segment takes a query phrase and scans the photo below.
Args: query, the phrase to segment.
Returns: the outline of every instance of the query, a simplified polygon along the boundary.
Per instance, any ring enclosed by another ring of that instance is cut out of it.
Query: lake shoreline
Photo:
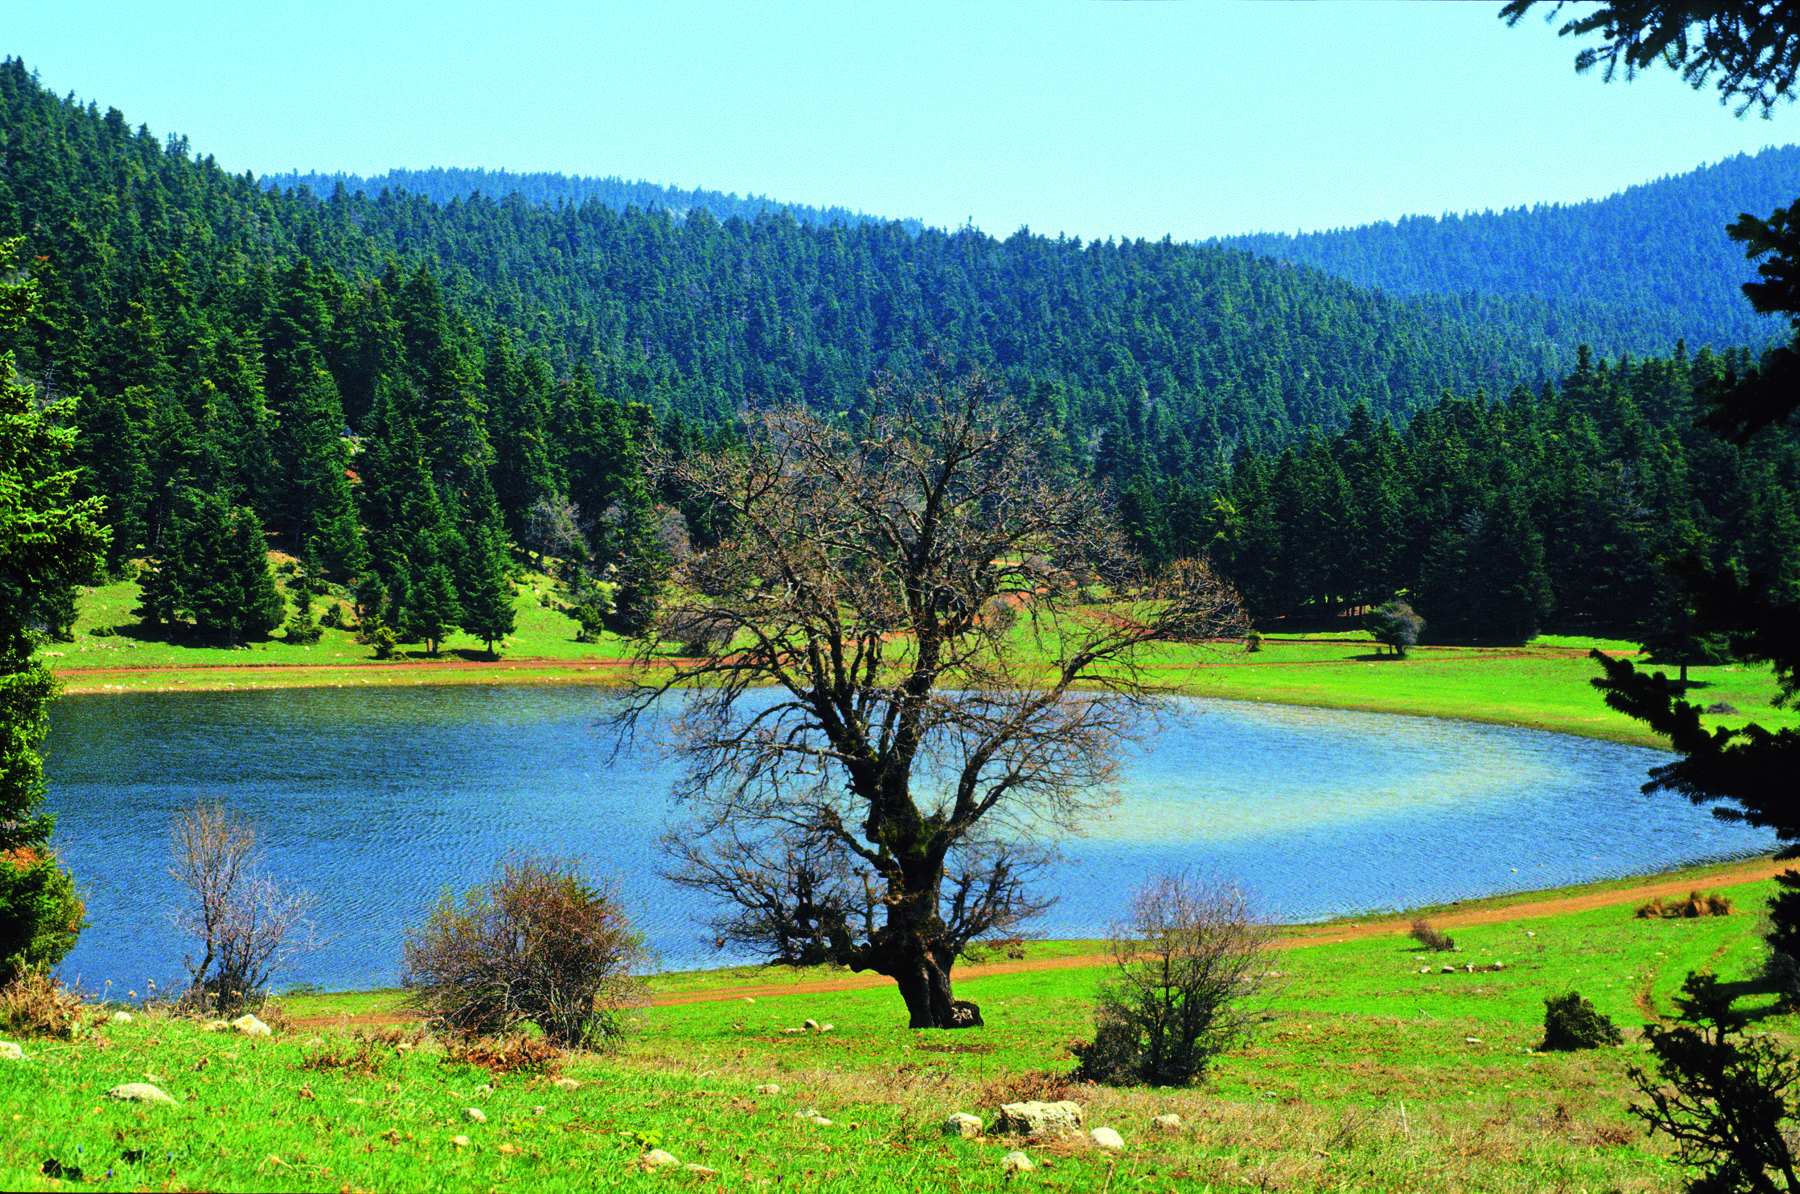
[[[555,685],[619,687],[629,684],[638,665],[632,659],[505,657],[492,660],[457,658],[315,665],[251,663],[231,665],[54,668],[65,695],[247,691],[279,689],[493,685]],[[1170,666],[1190,675],[1169,682],[1168,694],[1249,703],[1391,714],[1516,727],[1668,751],[1668,740],[1634,724],[1596,724],[1590,717],[1521,715],[1517,710],[1497,714],[1481,706],[1392,696],[1355,700],[1287,692],[1276,694],[1233,691],[1219,681],[1223,675],[1269,665],[1207,661]],[[1430,661],[1431,655],[1402,661],[1401,665]],[[1594,711],[1605,711],[1597,695],[1593,699]],[[1556,654],[1585,658],[1585,653],[1563,651]]]

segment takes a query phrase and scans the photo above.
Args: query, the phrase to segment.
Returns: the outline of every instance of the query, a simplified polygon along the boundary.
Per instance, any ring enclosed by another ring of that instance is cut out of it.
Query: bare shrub
[[[408,1035],[398,1030],[374,1030],[358,1029],[351,1038],[319,1044],[305,1054],[300,1064],[301,1070],[316,1071],[337,1070],[368,1075],[377,1074],[390,1061],[399,1055],[401,1043],[409,1042],[416,1046],[423,1032]]]
[[[1455,950],[1453,938],[1438,929],[1421,917],[1412,921],[1409,933],[1410,937],[1428,950],[1439,952],[1446,952]]]
[[[1685,899],[1668,901],[1659,896],[1636,908],[1635,912],[1636,918],[1661,919],[1686,919],[1730,915],[1732,907],[1730,898],[1720,893],[1704,893],[1695,889]]]
[[[505,862],[495,880],[458,896],[447,892],[423,927],[408,930],[404,946],[403,981],[413,991],[408,1002],[464,1038],[514,1033],[523,1023],[535,1023],[550,1042],[570,1049],[597,1044],[621,1031],[618,1010],[638,1000],[639,985],[632,972],[644,958],[641,936],[635,933],[612,891],[586,882],[572,861],[525,858]]]
[[[481,1041],[469,1040],[450,1042],[443,1059],[446,1064],[466,1064],[486,1069],[496,1075],[520,1072],[549,1075],[560,1072],[564,1061],[564,1052],[544,1038],[521,1033],[513,1037],[498,1041]]]
[[[1197,1082],[1216,1055],[1248,1039],[1263,1009],[1253,1005],[1267,986],[1268,955],[1274,930],[1254,917],[1242,893],[1233,884],[1178,875],[1158,877],[1133,893],[1128,920],[1114,927],[1111,944],[1113,974],[1102,982],[1095,1006],[1096,1040],[1071,1046],[1079,1061],[1076,1078],[1114,1085],[1149,1084],[1183,1086]]]
[[[985,1085],[976,1101],[983,1106],[1000,1106],[1010,1103],[1033,1101],[1052,1102],[1074,1099],[1077,1095],[1076,1080],[1069,1074],[1038,1070],[1034,1070],[997,1079]]]
[[[258,830],[216,805],[200,805],[186,811],[176,822],[172,833],[170,873],[187,892],[188,901],[169,916],[176,929],[198,940],[202,951],[198,963],[190,953],[183,960],[190,977],[188,989],[177,1003],[192,1011],[228,1014],[263,1005],[268,979],[300,954],[322,946],[309,915],[317,902],[311,891],[285,893],[263,873]]]
[[[36,1037],[43,1036],[71,1039],[81,1034],[82,1001],[78,993],[44,971],[27,970],[0,988],[0,1031],[10,1036]]]

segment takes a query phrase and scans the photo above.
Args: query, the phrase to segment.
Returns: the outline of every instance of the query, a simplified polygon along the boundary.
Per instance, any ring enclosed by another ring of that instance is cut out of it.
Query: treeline
[[[630,565],[706,532],[702,517],[645,488],[638,457],[654,441],[681,453],[726,443],[741,408],[796,399],[854,419],[880,373],[916,374],[927,360],[994,371],[1059,433],[1061,465],[1114,483],[1141,547],[1155,559],[1203,549],[1229,565],[1260,617],[1416,590],[1439,631],[1460,624],[1422,599],[1459,559],[1500,559],[1489,546],[1528,521],[1544,552],[1550,585],[1538,619],[1630,620],[1640,596],[1598,599],[1558,501],[1598,510],[1646,491],[1651,516],[1582,525],[1581,535],[1614,535],[1631,576],[1672,542],[1649,526],[1693,506],[1696,542],[1757,557],[1714,524],[1783,544],[1795,489],[1789,464],[1736,480],[1683,430],[1721,356],[1603,367],[1578,356],[1579,333],[1545,299],[1400,299],[1231,248],[908,230],[898,224],[807,226],[784,214],[744,219],[503,200],[269,190],[109,112],[51,95],[14,59],[0,66],[0,232],[41,286],[17,359],[41,394],[76,397],[82,492],[107,499],[114,572],[148,557],[144,619],[228,638],[257,633],[279,612],[251,576],[204,591],[209,576],[241,573],[256,541],[293,554],[312,580],[351,586],[383,626],[432,644],[454,625],[487,637],[503,614],[499,579],[514,548],[587,561],[576,594],[590,631],[608,606],[619,630],[641,623],[655,580]],[[1658,368],[1681,374],[1679,403],[1639,393]],[[1453,433],[1464,446],[1451,467],[1412,443]],[[1627,392],[1636,423],[1585,394]],[[1342,496],[1372,486],[1398,503],[1365,508]],[[1438,405],[1484,386],[1515,397]]]
[[[580,206],[592,200],[621,213],[632,208],[647,211],[662,209],[680,218],[703,207],[717,220],[736,218],[751,222],[764,215],[787,215],[800,224],[821,227],[897,222],[915,237],[925,230],[921,220],[874,216],[835,205],[819,206],[782,202],[763,195],[739,195],[700,188],[686,189],[614,176],[596,177],[555,173],[436,167],[422,170],[394,169],[378,176],[294,171],[262,175],[259,184],[282,191],[303,188],[320,197],[333,197],[341,187],[349,194],[379,195],[384,191],[425,197],[440,206],[481,195],[502,199],[517,194],[529,203],[546,206]]]
[[[1558,386],[1517,387],[1504,399],[1446,396],[1400,429],[1359,409],[1335,437],[1309,436],[1276,452],[1244,452],[1220,485],[1192,483],[1190,470],[1161,454],[1127,422],[1115,431],[1114,476],[1134,539],[1152,559],[1205,553],[1234,581],[1260,626],[1353,613],[1402,594],[1429,622],[1428,638],[1520,642],[1541,631],[1608,633],[1669,646],[1672,661],[1705,662],[1703,645],[1687,641],[1688,610],[1662,563],[1690,554],[1761,580],[1777,602],[1800,598],[1800,445],[1791,438],[1761,437],[1742,450],[1695,426],[1711,390],[1752,362],[1746,351],[1685,353],[1668,358],[1608,363],[1586,357]]]
[[[1315,267],[1351,282],[1405,296],[1478,293],[1550,299],[1585,328],[1587,342],[1614,356],[1621,350],[1666,353],[1678,337],[1697,345],[1761,345],[1787,336],[1779,321],[1756,315],[1737,290],[1756,273],[1723,229],[1743,212],[1766,214],[1800,196],[1800,146],[1791,145],[1735,156],[1683,175],[1665,177],[1598,200],[1437,217],[1415,216],[1358,227],[1303,234],[1267,233],[1217,238],[1212,242]]]

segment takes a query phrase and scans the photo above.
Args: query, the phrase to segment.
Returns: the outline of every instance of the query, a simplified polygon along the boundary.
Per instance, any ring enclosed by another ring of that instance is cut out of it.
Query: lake
[[[53,706],[46,759],[58,849],[86,894],[91,923],[60,972],[94,990],[175,983],[185,946],[167,920],[179,892],[167,873],[170,826],[183,807],[214,800],[263,827],[271,875],[320,894],[319,929],[334,942],[278,981],[349,990],[396,985],[404,926],[421,921],[443,890],[486,879],[500,854],[523,849],[580,855],[596,874],[613,878],[669,968],[720,963],[702,944],[692,897],[674,890],[654,872],[673,771],[646,745],[612,754],[612,736],[599,721],[607,693],[590,687],[425,687],[66,696]],[[1186,868],[1234,879],[1269,917],[1298,921],[1565,884],[1772,851],[1773,832],[1720,822],[1680,798],[1639,794],[1647,769],[1669,759],[1660,752],[1535,731],[1441,720],[1197,699],[1173,725],[1129,755],[1120,805],[1072,842],[1046,888],[1064,895],[1032,932],[1050,937],[1103,936],[1133,887],[1155,872]]]

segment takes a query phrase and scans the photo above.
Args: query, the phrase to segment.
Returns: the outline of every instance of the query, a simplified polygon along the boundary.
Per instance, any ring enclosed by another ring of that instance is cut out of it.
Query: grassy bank
[[[41,654],[71,692],[171,691],[274,687],[499,683],[620,683],[628,673],[629,642],[603,633],[595,643],[574,642],[576,625],[564,611],[553,579],[530,573],[519,589],[517,629],[493,656],[466,635],[452,635],[437,658],[403,647],[392,661],[379,661],[347,631],[327,628],[318,643],[302,646],[276,638],[236,649],[186,645],[143,635],[131,613],[139,598],[135,583],[114,584],[82,592],[73,643],[52,643]],[[1374,642],[1359,634],[1272,637],[1254,654],[1232,648],[1170,647],[1157,658],[1156,676],[1179,690],[1212,697],[1499,722],[1656,747],[1664,742],[1603,705],[1588,682],[1598,673],[1586,654],[1590,647],[1629,653],[1629,642],[1546,637],[1524,648],[1424,647],[1403,660],[1377,654]],[[1738,725],[1752,718],[1771,728],[1800,724],[1800,711],[1769,708],[1776,689],[1768,669],[1730,666],[1691,669],[1694,697],[1706,705],[1727,704],[1738,712],[1708,716],[1709,724]]]
[[[1752,974],[1757,956],[1755,909],[1770,885],[1752,882],[1727,889],[1744,914],[1710,920],[1635,920],[1628,899],[1570,913],[1456,927],[1458,955],[1422,955],[1397,921],[1352,941],[1294,945],[1275,956],[1282,985],[1256,1043],[1225,1058],[1201,1090],[1067,1088],[1068,1040],[1087,1035],[1096,970],[1068,968],[966,975],[957,993],[980,1001],[989,1027],[959,1034],[908,1031],[891,988],[733,996],[742,973],[665,975],[616,1053],[568,1059],[560,1072],[582,1085],[563,1090],[548,1073],[490,1075],[424,1038],[417,1049],[356,1045],[352,1020],[392,1002],[392,994],[292,997],[286,1010],[305,1021],[265,1042],[202,1032],[196,1023],[143,1011],[78,1043],[27,1041],[24,1062],[0,1063],[0,1090],[14,1113],[0,1124],[0,1187],[50,1189],[43,1162],[81,1165],[94,1188],[468,1190],[694,1187],[878,1191],[1002,1188],[1008,1139],[948,1140],[936,1125],[958,1109],[991,1121],[999,1102],[1066,1094],[1084,1104],[1088,1126],[1115,1126],[1127,1143],[1117,1155],[1074,1141],[1024,1145],[1038,1168],[1013,1183],[1062,1190],[1660,1191],[1680,1185],[1663,1140],[1648,1140],[1624,1108],[1633,1092],[1625,1068],[1646,1058],[1632,1028],[1668,1008],[1685,972],[1706,966],[1731,979]],[[1627,1029],[1628,1045],[1584,1054],[1538,1054],[1544,996],[1577,988]],[[716,1173],[641,1174],[632,1167],[648,1142]],[[128,1081],[153,1081],[176,1100],[171,1107],[115,1103],[103,1092]],[[1791,1042],[1794,1018],[1771,1013],[1758,1026]],[[1169,1111],[1183,1116],[1181,1133],[1154,1133],[1149,1119]],[[1504,962],[1503,970],[1443,973],[1444,957],[1459,965]],[[834,1025],[831,1032],[794,1032],[807,1018]],[[814,1108],[829,1125],[795,1117]]]

